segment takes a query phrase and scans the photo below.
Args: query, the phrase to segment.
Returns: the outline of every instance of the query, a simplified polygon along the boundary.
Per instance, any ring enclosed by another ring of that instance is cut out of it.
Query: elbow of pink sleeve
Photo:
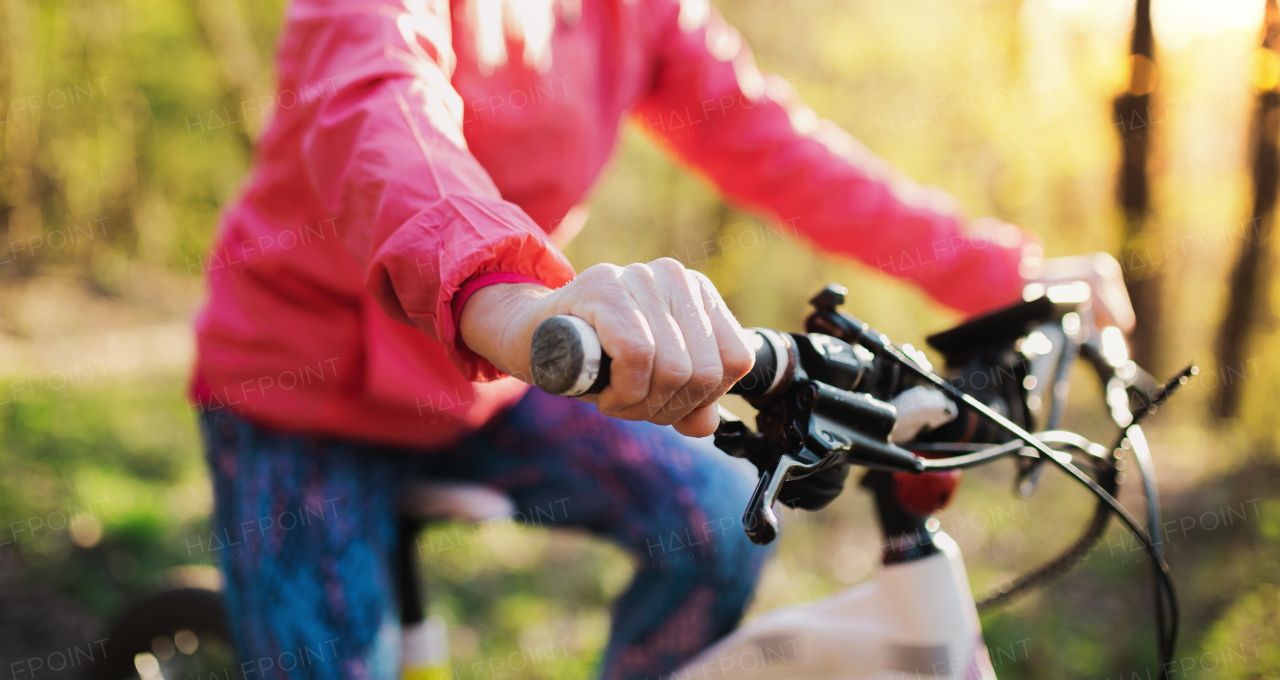
[[[490,220],[482,229],[459,213],[457,206],[421,215],[396,231],[377,251],[367,272],[366,285],[372,296],[391,318],[416,326],[443,345],[449,358],[470,381],[495,380],[505,374],[461,343],[458,333],[459,294],[466,286],[473,293],[479,286],[467,286],[469,281],[488,274],[497,273],[554,288],[562,286],[575,276],[572,266],[544,235],[517,224]],[[490,283],[501,282],[489,277],[484,277]]]

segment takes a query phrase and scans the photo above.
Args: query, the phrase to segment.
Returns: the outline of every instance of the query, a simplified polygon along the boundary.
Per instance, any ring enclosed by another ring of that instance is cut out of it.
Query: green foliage
[[[1205,676],[1225,679],[1274,677],[1280,673],[1280,649],[1273,643],[1280,634],[1280,591],[1272,584],[1266,584],[1236,601],[1194,653],[1179,659],[1179,667],[1195,668]]]
[[[162,381],[80,387],[74,390],[35,392],[8,406],[0,417],[0,465],[0,515],[6,519],[0,538],[0,559],[17,559],[55,581],[64,580],[91,612],[103,615],[115,610],[125,593],[148,584],[161,569],[191,562],[182,538],[204,530],[210,499],[202,457],[179,381],[169,378]]]
[[[198,274],[222,205],[232,198],[249,167],[253,140],[267,121],[253,103],[271,91],[270,61],[284,2],[36,1],[0,5],[0,378],[30,375],[6,343],[39,345],[51,337],[186,320],[195,299],[171,281]],[[790,79],[809,104],[911,176],[950,190],[973,215],[992,214],[1039,233],[1051,255],[1115,249],[1119,242],[1113,187],[1118,150],[1108,102],[1124,87],[1126,24],[1101,9],[1085,14],[1064,7],[1089,4],[1032,0],[915,0],[909,3],[725,0],[720,8],[750,42],[762,67]],[[170,566],[209,562],[188,546],[205,528],[211,496],[181,371],[164,369],[9,399],[13,386],[0,386],[0,569],[22,563],[27,587],[49,587],[100,621]],[[1280,673],[1276,656],[1280,519],[1275,501],[1275,405],[1280,399],[1276,333],[1265,331],[1248,366],[1207,369],[1159,418],[1151,431],[1169,516],[1177,520],[1257,498],[1258,515],[1221,530],[1192,532],[1171,557],[1188,620],[1179,653],[1195,660],[1186,677],[1269,677]],[[797,329],[809,296],[833,279],[850,287],[850,310],[898,339],[916,344],[956,318],[907,286],[842,258],[820,255],[794,228],[767,224],[725,205],[706,184],[670,162],[635,129],[626,130],[617,160],[591,196],[592,220],[567,251],[577,266],[671,256],[711,276],[744,324]],[[1215,34],[1159,55],[1163,120],[1153,126],[1156,229],[1149,259],[1125,266],[1167,273],[1165,351],[1174,360],[1207,360],[1248,198],[1244,142],[1252,97],[1245,60],[1257,39],[1252,29]],[[450,621],[455,665],[461,672],[521,653],[552,657],[523,672],[502,671],[498,677],[590,678],[606,639],[609,602],[623,590],[634,568],[621,551],[600,542],[533,529],[441,526],[423,534],[434,611]],[[1001,678],[1128,677],[1153,664],[1148,573],[1115,527],[1082,569],[1039,594],[982,619]],[[1008,468],[969,473],[963,492],[941,520],[966,551],[974,590],[979,594],[1051,556],[1086,518],[1091,503],[1079,490],[1051,473],[1040,493],[1020,506],[1012,497]],[[852,492],[818,515],[789,514],[779,554],[765,573],[752,613],[829,594],[868,577],[877,557],[868,501]],[[58,306],[58,333],[34,332],[26,321],[34,276],[78,278],[104,297],[131,298],[144,280],[146,314],[121,314],[102,297],[83,316]],[[1214,386],[1227,379],[1246,380],[1247,409],[1238,425],[1214,429],[1201,415]],[[1211,670],[1207,653],[1237,662]],[[1070,423],[1098,431],[1098,419]]]

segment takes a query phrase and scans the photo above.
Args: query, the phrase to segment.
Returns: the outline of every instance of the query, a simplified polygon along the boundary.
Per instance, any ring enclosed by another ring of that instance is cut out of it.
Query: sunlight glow
[[[1152,17],[1157,43],[1162,49],[1177,49],[1186,45],[1194,39],[1236,30],[1261,31],[1264,3],[1260,0],[1152,0]],[[1099,23],[1109,25],[1119,20],[1132,21],[1133,2],[1118,3],[1111,0],[1043,0],[1055,12],[1082,23]]]
[[[551,66],[550,42],[555,28],[557,13],[568,24],[575,23],[580,12],[580,0],[477,0],[469,5],[471,20],[476,32],[477,55],[481,72],[487,74],[509,62],[508,43],[523,44],[521,58],[525,66],[545,73]]]
[[[1195,38],[1236,30],[1261,31],[1264,3],[1260,0],[1215,0],[1211,2],[1200,0],[1161,0],[1152,4],[1152,19],[1158,45],[1168,49],[1175,49],[1185,45]]]

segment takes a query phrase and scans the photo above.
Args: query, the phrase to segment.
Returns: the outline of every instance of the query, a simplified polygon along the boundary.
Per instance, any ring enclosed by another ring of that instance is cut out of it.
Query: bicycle
[[[833,283],[812,299],[805,335],[755,328],[756,364],[731,391],[757,407],[756,432],[725,412],[714,438],[720,450],[753,463],[760,479],[741,522],[752,541],[763,545],[775,540],[780,526],[772,508],[790,480],[814,479],[828,497],[840,491],[846,464],[869,468],[860,485],[873,495],[884,546],[880,577],[817,602],[770,611],[751,620],[671,676],[678,679],[721,677],[762,680],[952,677],[995,679],[976,611],[1010,600],[1072,569],[1091,551],[1114,513],[1139,538],[1153,563],[1156,585],[1157,640],[1162,678],[1167,676],[1177,634],[1177,600],[1158,536],[1154,538],[1114,499],[1121,482],[1117,463],[1130,450],[1144,484],[1149,528],[1159,532],[1159,504],[1151,455],[1140,424],[1197,371],[1191,365],[1161,385],[1131,361],[1118,328],[1091,334],[1081,310],[1089,295],[1087,286],[1072,284],[928,337],[929,344],[943,354],[954,381],[975,386],[977,375],[1008,376],[971,395],[934,372],[923,354],[908,346],[897,348],[881,333],[839,309],[847,290]],[[1018,457],[1017,492],[1024,497],[1035,490],[1047,460],[1095,493],[1099,501],[1085,532],[1063,552],[983,603],[973,601],[960,551],[931,515],[948,504],[959,480],[954,472],[1012,456]],[[581,319],[557,316],[534,333],[534,380],[547,391],[575,396],[602,390],[608,383],[610,363],[592,329]],[[1063,415],[1071,366],[1083,357],[1101,378],[1109,413],[1121,431],[1110,448],[1057,428]],[[1045,414],[1046,430],[1030,435],[1036,412]],[[1076,456],[1089,464],[1096,482],[1073,464]]]
[[[834,283],[814,297],[804,334],[755,329],[756,367],[731,390],[757,408],[756,431],[723,409],[714,443],[727,454],[746,459],[757,468],[759,480],[741,525],[753,542],[767,544],[779,535],[774,502],[805,508],[806,501],[787,490],[800,483],[828,500],[841,492],[849,465],[867,467],[860,486],[872,494],[883,539],[882,570],[878,577],[820,601],[766,612],[750,621],[672,675],[672,679],[709,678],[847,680],[870,678],[930,677],[995,678],[978,621],[977,608],[1001,604],[1071,570],[1094,547],[1114,514],[1135,533],[1152,559],[1156,583],[1157,639],[1164,676],[1177,634],[1177,601],[1160,544],[1114,499],[1121,482],[1117,462],[1132,455],[1147,494],[1148,527],[1159,527],[1159,505],[1150,451],[1139,425],[1196,372],[1192,366],[1160,384],[1130,360],[1119,332],[1092,333],[1082,310],[1088,287],[1065,286],[929,337],[928,343],[945,357],[950,380],[935,373],[921,351],[891,344],[885,336],[840,309],[847,291]],[[1099,498],[1090,523],[1068,549],[986,601],[974,602],[960,551],[931,515],[947,505],[958,485],[958,471],[1010,457],[1017,459],[1017,494],[1033,493],[1048,461],[1088,488]],[[574,317],[554,317],[536,329],[531,356],[535,384],[549,392],[571,396],[601,391],[608,383],[610,362],[589,324]],[[416,559],[403,549],[398,562],[406,679],[448,678],[447,639],[440,623],[424,618]],[[165,590],[136,604],[119,622],[131,622],[142,634],[121,635],[121,646],[93,671],[94,679],[171,677],[145,660],[186,624],[154,613],[178,597]],[[484,488],[418,488],[415,499],[401,504],[401,546],[411,545],[426,520],[452,518],[474,521],[503,514],[502,501]],[[1110,449],[1058,428],[1064,411],[1070,367],[1083,357],[1103,381],[1107,407],[1120,432]],[[229,640],[229,627],[215,589],[185,595],[191,621],[221,617],[221,629],[205,627],[206,638]],[[970,395],[952,383],[974,385],[977,374],[1002,376]],[[1028,432],[1042,413],[1046,428],[1033,435]],[[468,516],[468,496],[486,509]],[[1096,480],[1074,464],[1085,462]],[[135,661],[144,659],[151,676]]]

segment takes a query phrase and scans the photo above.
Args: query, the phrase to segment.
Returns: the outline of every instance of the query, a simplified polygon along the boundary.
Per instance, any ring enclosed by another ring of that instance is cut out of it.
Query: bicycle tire
[[[153,642],[160,637],[173,638],[183,631],[190,631],[205,648],[223,646],[228,650],[232,650],[232,634],[226,606],[221,590],[198,586],[180,586],[157,591],[132,604],[109,625],[103,656],[88,668],[87,680],[119,680],[142,677],[134,663],[137,655],[153,652]],[[238,676],[238,668],[231,662],[219,677],[233,678]]]

